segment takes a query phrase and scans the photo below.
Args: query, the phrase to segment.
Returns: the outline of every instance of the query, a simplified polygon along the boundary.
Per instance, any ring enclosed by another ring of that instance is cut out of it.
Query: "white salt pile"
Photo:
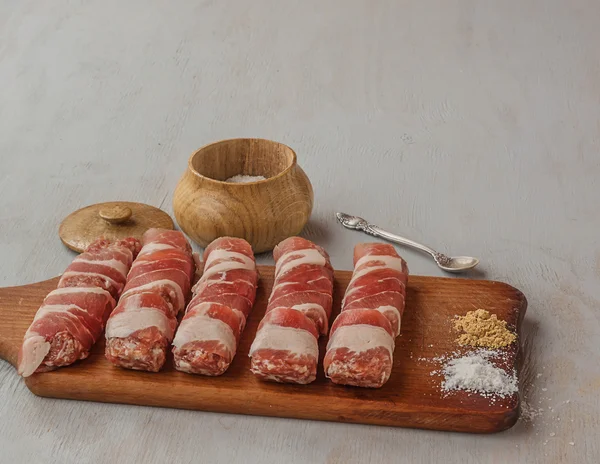
[[[512,395],[518,391],[517,379],[515,374],[509,374],[504,370],[493,365],[488,359],[497,354],[497,352],[488,350],[480,350],[478,351],[469,353],[461,357],[449,360],[444,366],[441,372],[444,376],[444,380],[442,383],[442,390],[448,392],[454,390],[461,390],[469,392],[478,393],[484,396],[494,396],[504,397]]]
[[[236,175],[225,180],[227,181],[224,182],[237,183],[247,183],[261,181],[267,179],[263,176],[257,176],[243,175],[239,174],[241,175]]]

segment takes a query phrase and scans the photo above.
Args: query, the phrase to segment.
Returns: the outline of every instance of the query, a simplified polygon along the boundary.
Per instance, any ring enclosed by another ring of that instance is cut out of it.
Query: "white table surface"
[[[274,139],[293,146],[315,189],[315,210],[304,235],[327,248],[337,269],[351,269],[352,246],[366,237],[343,229],[334,220],[335,210],[357,213],[389,229],[456,254],[472,254],[482,258],[480,277],[505,281],[523,290],[529,301],[525,330],[529,362],[525,381],[529,404],[545,410],[531,422],[520,422],[506,433],[484,436],[44,399],[33,396],[9,364],[0,361],[0,463],[176,462],[247,463],[512,462],[599,462],[600,364],[600,213],[600,3],[594,0],[420,1],[226,1],[24,1],[0,1],[0,286],[30,283],[58,275],[75,256],[58,241],[57,226],[67,214],[84,205],[118,199],[145,202],[172,212],[171,196],[190,153],[201,145],[224,138],[250,136]],[[403,250],[413,274],[443,275],[426,256]]]

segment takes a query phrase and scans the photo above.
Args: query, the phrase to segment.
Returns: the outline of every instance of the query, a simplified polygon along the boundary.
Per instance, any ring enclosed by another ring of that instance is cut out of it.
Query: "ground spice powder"
[[[495,314],[491,314],[487,311],[482,309],[478,309],[475,311],[470,311],[464,316],[458,316],[454,322],[455,329],[464,333],[459,336],[456,341],[460,345],[465,346],[465,345],[477,347],[498,348],[504,347],[513,343],[516,339],[516,335],[508,330],[505,321],[499,320]]]

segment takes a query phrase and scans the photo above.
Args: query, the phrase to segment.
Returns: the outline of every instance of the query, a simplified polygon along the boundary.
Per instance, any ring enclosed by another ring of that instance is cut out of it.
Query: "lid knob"
[[[99,210],[99,216],[103,219],[111,224],[120,224],[127,221],[132,215],[132,210],[128,207],[123,205],[117,204],[113,204],[115,205],[106,206]]]

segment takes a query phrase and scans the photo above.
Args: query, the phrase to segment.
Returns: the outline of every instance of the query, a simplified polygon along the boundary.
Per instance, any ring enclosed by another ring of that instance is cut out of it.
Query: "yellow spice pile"
[[[516,339],[516,335],[509,331],[506,327],[506,322],[498,319],[496,315],[482,309],[468,312],[465,316],[458,316],[454,323],[455,329],[463,332],[456,341],[459,345],[467,345],[477,347],[498,348],[507,346],[513,343]]]

